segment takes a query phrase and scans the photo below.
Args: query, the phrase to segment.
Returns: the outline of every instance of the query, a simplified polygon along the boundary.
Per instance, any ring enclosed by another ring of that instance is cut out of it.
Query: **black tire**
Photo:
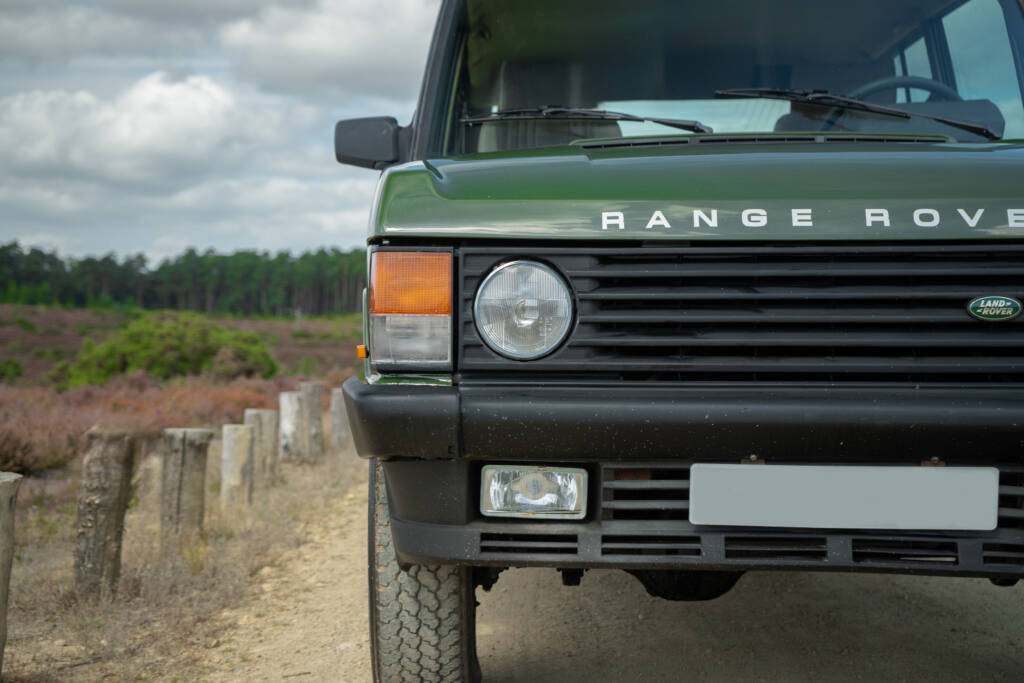
[[[368,565],[371,649],[374,681],[378,683],[409,682],[474,682],[480,679],[475,640],[475,601],[471,570],[465,567],[449,566],[412,565],[402,569],[398,563],[392,539],[385,481],[381,464],[374,459],[370,464],[369,488]]]

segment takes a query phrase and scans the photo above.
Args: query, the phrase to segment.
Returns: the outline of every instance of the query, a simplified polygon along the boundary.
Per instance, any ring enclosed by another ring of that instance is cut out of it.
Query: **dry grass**
[[[0,470],[24,473],[40,472],[72,462],[82,450],[84,433],[93,426],[151,430],[177,426],[212,427],[241,421],[246,408],[276,408],[279,392],[293,389],[301,378],[285,377],[272,380],[240,379],[221,384],[205,378],[189,378],[159,386],[143,373],[136,373],[102,387],[85,386],[63,392],[44,387],[0,387]]]
[[[336,458],[318,467],[283,466],[282,482],[258,496],[258,506],[223,515],[217,506],[219,443],[213,442],[209,459],[206,531],[202,537],[185,543],[180,552],[166,558],[159,551],[159,470],[149,461],[137,475],[136,498],[126,520],[123,566],[118,597],[112,602],[95,605],[78,602],[72,591],[73,535],[76,483],[65,479],[60,486],[27,486],[19,503],[16,555],[12,576],[4,680],[24,682],[126,680],[189,680],[200,664],[195,653],[219,646],[219,634],[226,626],[218,616],[226,608],[241,600],[264,566],[272,565],[280,554],[303,541],[303,522],[328,500],[344,494],[343,466]]]
[[[127,516],[119,594],[113,602],[95,605],[79,602],[72,590],[74,531],[78,486],[78,458],[84,447],[84,433],[93,426],[147,430],[178,426],[219,428],[221,424],[241,422],[245,408],[276,408],[280,391],[291,390],[307,376],[294,375],[271,380],[241,379],[225,383],[195,377],[159,385],[141,372],[100,387],[82,387],[61,393],[39,384],[49,366],[78,348],[86,335],[101,340],[125,320],[120,314],[35,307],[0,306],[0,356],[24,360],[25,374],[12,386],[0,386],[0,470],[35,473],[23,480],[16,512],[16,543],[8,615],[8,639],[3,672],[5,681],[191,680],[174,672],[195,671],[190,653],[217,646],[221,611],[240,600],[262,567],[270,565],[283,552],[302,542],[302,525],[324,500],[341,495],[345,484],[336,463],[312,468],[283,467],[284,481],[260,497],[261,504],[241,513],[222,515],[216,507],[219,484],[219,444],[214,441],[209,459],[206,533],[167,558],[159,550],[159,471],[151,458],[139,468],[133,504]],[[359,326],[348,320],[274,321],[222,320],[223,325],[266,333],[283,367],[309,356],[331,387],[353,374],[347,340]]]

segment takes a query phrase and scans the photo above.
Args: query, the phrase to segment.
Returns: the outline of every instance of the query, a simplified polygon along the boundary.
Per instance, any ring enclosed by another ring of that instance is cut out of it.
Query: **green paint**
[[[1024,143],[985,143],[845,142],[681,144],[634,148],[587,149],[580,145],[417,162],[393,168],[384,174],[373,219],[373,237],[391,236],[619,240],[886,240],[997,239],[1024,238]],[[623,228],[602,229],[604,212],[623,213]],[[866,210],[887,211],[889,226],[879,217],[868,226]],[[700,218],[694,227],[694,212],[717,213],[717,227]],[[651,220],[659,210],[670,228],[658,220]]]
[[[1022,313],[1022,303],[1015,298],[1003,296],[983,296],[972,300],[968,306],[968,310],[971,315],[981,320],[992,321],[1012,320]]]

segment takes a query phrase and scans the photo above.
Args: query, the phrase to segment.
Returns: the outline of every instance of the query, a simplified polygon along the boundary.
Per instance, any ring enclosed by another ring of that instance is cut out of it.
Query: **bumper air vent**
[[[677,557],[681,556],[696,557],[701,556],[701,542],[698,536],[637,535],[636,535],[606,535],[602,537],[601,548],[602,555],[622,555],[656,557]]]
[[[689,465],[674,465],[662,463],[606,465],[603,473],[602,496],[602,519],[609,520],[688,520],[689,504]]]
[[[576,535],[560,534],[523,534],[501,533],[480,533],[480,552],[484,554],[500,554],[504,555],[525,554],[542,554],[575,555],[578,550],[578,540]]]
[[[998,527],[1003,528],[1024,528],[1024,467],[1000,466],[999,502],[998,513]]]
[[[727,559],[803,561],[823,561],[827,559],[827,539],[822,537],[783,536],[725,536],[725,555]]]
[[[858,563],[906,565],[925,564],[958,564],[958,543],[954,541],[913,540],[904,538],[885,539],[865,538],[853,540],[853,562]]]
[[[1019,567],[1024,567],[1024,544],[994,543],[983,544],[983,563],[987,565],[1013,565]]]

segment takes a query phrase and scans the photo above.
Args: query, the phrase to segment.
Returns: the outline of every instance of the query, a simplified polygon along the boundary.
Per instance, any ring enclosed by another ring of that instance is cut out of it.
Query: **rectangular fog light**
[[[587,471],[576,468],[557,468],[537,466],[518,466],[490,465],[483,468],[481,480],[481,512],[484,516],[544,519],[582,519],[586,513],[587,487]]]

